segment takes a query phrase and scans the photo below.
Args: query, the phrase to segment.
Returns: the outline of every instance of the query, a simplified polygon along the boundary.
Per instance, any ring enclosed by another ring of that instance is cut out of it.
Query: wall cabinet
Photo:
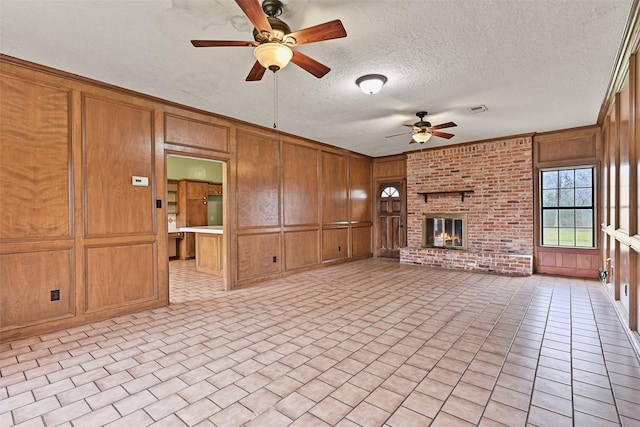
[[[178,227],[183,227],[202,226],[207,225],[208,199],[208,182],[188,180],[180,180],[178,183],[178,212],[177,219]],[[179,259],[195,258],[196,254],[194,233],[185,233],[184,238],[180,241],[179,248]]]
[[[220,196],[223,194],[222,185],[221,183],[215,183],[211,184],[208,184],[208,195],[213,196]]]

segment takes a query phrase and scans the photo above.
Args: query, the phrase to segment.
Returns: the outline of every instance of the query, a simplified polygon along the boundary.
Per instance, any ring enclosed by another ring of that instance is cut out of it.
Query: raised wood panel
[[[607,261],[608,259],[609,272],[610,276],[608,277],[607,281],[614,284],[614,297],[617,301],[619,297],[618,292],[619,288],[615,286],[616,278],[618,273],[617,269],[618,269],[616,257],[616,250],[617,242],[614,236],[609,236],[609,251]]]
[[[355,227],[351,228],[351,247],[351,257],[372,256],[372,227]]]
[[[394,257],[398,257],[397,251],[401,248],[400,221],[400,217],[395,215],[382,215],[378,221],[378,254],[379,256]]]
[[[344,222],[348,221],[347,164],[347,158],[343,156],[322,151],[322,222],[327,223]]]
[[[0,255],[0,330],[3,331],[73,316],[74,312],[74,284],[72,263],[73,249],[63,249],[61,250],[44,250],[37,252],[28,252],[4,254]],[[60,290],[60,301],[51,301],[51,290]]]
[[[2,209],[0,216],[0,239],[46,239],[71,237],[72,233],[70,170],[71,139],[70,94],[68,89],[51,87],[2,75],[0,80],[0,202]]]
[[[227,127],[183,117],[165,114],[165,141],[169,143],[200,148],[228,153],[230,150],[230,135],[229,128]]]
[[[85,234],[90,237],[129,234],[153,233],[155,229],[154,160],[153,116],[152,111],[134,106],[85,96],[83,105],[84,127],[83,159],[84,195],[86,208],[85,217]],[[132,176],[149,177],[149,185],[145,187],[132,185]]]
[[[609,140],[608,136],[609,122],[608,116],[602,126],[603,144],[603,158],[601,163],[600,174],[601,179],[599,184],[600,190],[600,199],[601,203],[600,212],[601,218],[599,223],[606,225],[610,224],[609,216],[610,192],[608,191],[609,187]],[[601,233],[602,250],[601,259],[601,266],[605,266],[609,248],[609,242],[605,233]]]
[[[633,290],[632,296],[636,295],[634,299],[635,303],[632,307],[630,315],[630,327],[637,332],[640,328],[640,253],[634,251],[631,255],[631,263],[632,269],[635,264],[635,274],[631,277],[636,280],[631,281],[635,284]]]
[[[318,201],[318,150],[284,142],[282,152],[283,178],[283,197],[284,221],[285,225],[317,224],[319,220]]]
[[[618,180],[619,184],[618,215],[618,221],[617,228],[629,232],[630,230],[630,192],[631,188],[630,175],[630,87],[628,79],[620,93],[619,125],[618,142],[619,147]]]
[[[316,230],[308,230],[304,231],[297,231],[285,232],[284,236],[285,242],[285,269],[289,271],[304,267],[316,265],[319,263],[319,232]]]
[[[595,250],[564,249],[539,247],[538,250],[538,255],[536,263],[536,273],[556,274],[566,276],[592,278],[597,278],[598,267],[600,266],[600,258],[599,251]]]
[[[633,210],[635,214],[635,234],[640,234],[640,64],[639,64],[637,52],[634,56],[634,65],[633,69],[635,78],[634,82],[633,101],[635,117],[631,118],[634,120],[634,131],[631,137],[631,147],[633,155],[631,158],[632,177],[631,182],[632,188],[631,192],[635,191],[635,206]],[[636,323],[636,331],[640,326],[640,321]],[[637,308],[637,310],[640,316],[640,303]],[[638,288],[638,296],[640,299],[640,285]],[[640,281],[640,274],[637,279]]]
[[[618,270],[617,272],[619,280],[615,282],[619,288],[620,302],[624,307],[628,315],[630,312],[630,293],[632,293],[630,289],[630,247],[621,243],[619,245],[619,255]]]
[[[279,226],[279,202],[278,141],[242,131],[237,132],[237,178],[236,182],[237,196],[236,202],[237,206],[237,228],[267,226]]]
[[[322,260],[327,261],[339,259],[343,259],[348,257],[348,228],[340,228],[326,229],[322,230]]]
[[[373,159],[372,163],[374,179],[391,178],[402,178],[406,177],[406,158],[405,154],[400,156],[396,156],[384,158]]]
[[[157,279],[157,250],[155,242],[135,244],[94,247],[85,247],[86,282],[85,287],[85,309],[87,313],[125,306],[158,298]]]
[[[608,177],[609,187],[607,190],[609,195],[609,220],[608,224],[617,227],[616,215],[618,202],[617,187],[618,182],[617,179],[618,171],[617,166],[619,159],[618,142],[616,137],[618,124],[616,114],[616,108],[612,108],[611,112],[609,115],[609,132],[607,136],[608,142],[608,156],[609,162],[608,167],[609,173]]]
[[[535,161],[538,167],[545,163],[561,162],[588,161],[593,161],[597,160],[598,151],[597,148],[597,136],[598,128],[594,128],[557,132],[550,134],[534,135],[535,153]]]
[[[223,235],[203,233],[184,233],[187,234],[196,234],[196,249],[197,253],[196,258],[196,269],[199,271],[220,276],[223,276],[224,264],[224,258]]]
[[[350,185],[349,187],[351,207],[350,220],[360,222],[368,222],[372,221],[372,189],[371,160],[353,157],[350,160],[349,172],[350,176]]]
[[[280,272],[280,235],[275,233],[262,234],[238,236],[237,242],[238,254],[238,272],[237,276],[239,281],[258,276],[264,276]],[[272,260],[275,256],[277,261]]]

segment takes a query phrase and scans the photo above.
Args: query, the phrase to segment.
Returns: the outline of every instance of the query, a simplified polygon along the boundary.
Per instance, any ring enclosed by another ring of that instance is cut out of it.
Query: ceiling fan
[[[278,18],[284,9],[281,0],[264,0],[261,7],[258,0],[235,0],[238,5],[255,27],[253,33],[254,41],[191,40],[192,45],[196,47],[228,47],[243,46],[254,47],[254,54],[257,60],[248,75],[245,81],[257,81],[261,80],[267,68],[275,72],[287,65],[290,61],[302,68],[316,77],[321,78],[329,72],[330,68],[310,57],[292,48],[292,47],[315,42],[346,37],[346,32],[340,20],[335,20],[293,32],[287,24]]]
[[[407,134],[411,134],[412,136],[410,143],[418,143],[422,144],[428,141],[433,136],[449,139],[455,136],[453,134],[439,131],[438,130],[457,126],[454,122],[448,122],[443,124],[432,126],[430,122],[424,120],[424,118],[428,113],[425,111],[420,111],[415,114],[420,119],[418,122],[411,124],[403,124],[403,126],[411,127],[412,131],[388,136],[386,138],[394,137]]]

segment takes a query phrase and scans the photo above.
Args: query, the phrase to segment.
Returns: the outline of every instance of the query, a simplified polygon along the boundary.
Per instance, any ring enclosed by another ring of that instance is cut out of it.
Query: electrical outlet
[[[50,301],[56,301],[60,300],[60,290],[58,289],[54,290],[51,290],[50,293]]]
[[[277,261],[277,256],[273,256],[273,263],[276,263]]]

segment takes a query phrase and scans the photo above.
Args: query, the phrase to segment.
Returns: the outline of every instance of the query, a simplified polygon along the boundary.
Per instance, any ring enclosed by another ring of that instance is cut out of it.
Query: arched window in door
[[[381,193],[381,198],[398,197],[400,197],[400,194],[397,188],[389,186],[384,188]]]

